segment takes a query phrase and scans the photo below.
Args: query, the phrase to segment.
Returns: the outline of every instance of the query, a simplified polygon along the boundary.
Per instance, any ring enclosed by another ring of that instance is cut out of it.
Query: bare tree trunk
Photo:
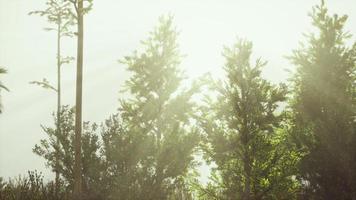
[[[61,131],[61,121],[60,117],[61,101],[61,54],[61,19],[59,18],[57,33],[57,134],[60,135]],[[56,172],[55,183],[55,195],[58,200],[59,184],[59,151],[58,153],[59,147],[59,140],[57,136],[57,142],[56,159],[55,174]]]
[[[78,20],[77,27],[78,25],[78,29],[77,58],[77,67],[76,90],[76,105],[75,110],[76,108],[75,119],[75,154],[74,177],[74,200],[78,200],[82,199],[82,182],[81,159],[81,143],[82,121],[82,98],[83,64],[83,0],[78,0],[77,8]]]

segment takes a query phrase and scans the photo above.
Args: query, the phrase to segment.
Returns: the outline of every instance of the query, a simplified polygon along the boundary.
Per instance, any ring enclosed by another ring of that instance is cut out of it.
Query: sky
[[[122,85],[129,76],[124,66],[117,61],[140,47],[140,43],[157,24],[159,16],[169,14],[174,15],[174,22],[180,33],[179,40],[181,51],[185,56],[181,66],[191,80],[207,72],[211,72],[217,78],[223,76],[222,69],[224,62],[221,52],[224,46],[230,46],[239,38],[246,38],[254,43],[254,58],[261,57],[269,62],[262,76],[275,83],[286,81],[289,76],[287,70],[293,70],[293,66],[286,59],[303,39],[303,34],[313,30],[308,13],[313,5],[318,4],[320,0],[151,0],[95,0],[93,9],[85,18],[83,117],[84,121],[101,122],[117,111],[119,104],[118,99],[125,96],[120,92]],[[46,136],[39,125],[53,126],[52,114],[56,107],[56,93],[29,84],[30,81],[47,79],[54,84],[56,80],[56,36],[54,32],[47,32],[42,29],[49,26],[44,18],[27,15],[30,11],[43,9],[45,0],[0,0],[0,66],[5,66],[8,70],[8,74],[0,77],[2,82],[12,91],[1,93],[4,111],[0,116],[0,177],[6,178],[26,174],[28,170],[41,170],[46,177],[53,177],[53,173],[45,166],[45,161],[32,152],[33,146]],[[350,16],[345,29],[356,35],[356,0],[328,0],[327,4],[331,13],[346,14]],[[63,100],[63,104],[75,105],[75,62],[63,67]],[[75,56],[76,39],[64,39],[63,44],[64,55]],[[208,168],[204,166],[200,168],[203,176],[207,176]]]

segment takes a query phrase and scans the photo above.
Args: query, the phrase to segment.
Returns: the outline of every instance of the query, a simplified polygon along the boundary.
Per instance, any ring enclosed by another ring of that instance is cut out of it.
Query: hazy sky
[[[264,76],[274,82],[285,81],[288,75],[283,69],[294,69],[284,57],[297,47],[299,41],[303,39],[302,34],[311,30],[310,19],[307,15],[313,5],[318,4],[319,0],[127,0],[94,0],[94,9],[85,19],[85,43],[83,120],[101,122],[118,109],[118,99],[122,97],[119,92],[123,83],[128,77],[124,66],[116,61],[141,46],[139,40],[145,39],[148,33],[157,23],[158,17],[163,14],[174,14],[176,27],[181,32],[179,40],[182,52],[187,55],[182,64],[188,75],[192,78],[209,71],[218,76],[224,63],[221,53],[223,45],[232,45],[237,36],[246,38],[254,43],[254,55],[269,61]],[[55,33],[42,31],[47,24],[44,18],[27,15],[30,11],[43,8],[45,0],[0,0],[0,66],[6,66],[10,74],[0,78],[12,92],[1,92],[5,112],[0,115],[0,177],[12,177],[36,169],[44,172],[47,177],[52,175],[45,167],[44,160],[32,153],[33,146],[46,136],[39,124],[48,125],[54,124],[51,114],[55,109],[56,101],[55,93],[27,84],[33,80],[40,80],[45,77],[55,84],[56,68],[55,54],[56,46]],[[356,0],[330,0],[326,2],[332,13],[348,14],[349,18],[346,28],[356,35]],[[75,64],[63,66],[63,103],[74,105],[75,83]],[[71,56],[75,55],[75,39],[64,40],[64,54]]]

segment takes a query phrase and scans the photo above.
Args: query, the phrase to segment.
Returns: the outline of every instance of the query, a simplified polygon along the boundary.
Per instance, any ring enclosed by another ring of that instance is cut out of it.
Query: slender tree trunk
[[[244,159],[244,169],[246,178],[245,183],[244,192],[243,196],[244,194],[243,200],[249,200],[251,199],[250,195],[251,191],[251,160],[249,155],[249,152],[245,152]]]
[[[251,159],[249,147],[249,139],[247,129],[245,128],[242,132],[243,137],[242,141],[243,149],[243,159],[242,157],[243,163],[244,175],[245,177],[244,188],[242,200],[250,200],[251,198]],[[243,121],[245,127],[247,127],[247,123],[245,118]]]
[[[242,132],[241,130],[242,136],[242,140],[243,152],[243,156],[242,161],[243,159],[243,164],[245,179],[243,195],[242,200],[249,200],[251,199],[250,195],[251,185],[251,158],[249,146],[250,136],[249,138],[248,120],[248,116],[246,107],[249,105],[245,105],[242,114]],[[247,96],[247,92],[245,88],[246,87],[241,87],[241,97],[243,101],[244,102],[248,102]]]
[[[75,119],[75,155],[74,176],[74,200],[78,200],[82,199],[82,182],[81,159],[81,143],[82,121],[82,97],[83,63],[83,0],[78,0],[77,8],[78,20],[77,27],[78,25],[77,58],[77,67],[76,90],[76,105],[75,110],[76,108]]]
[[[57,33],[57,134],[60,135],[61,133],[61,121],[60,117],[61,107],[61,60],[61,19],[59,18]],[[59,159],[59,151],[58,153],[59,147],[59,140],[57,136],[57,142],[56,140],[57,145],[56,156],[56,162],[55,171],[56,175],[55,180],[55,194],[57,199],[58,199],[59,185]]]

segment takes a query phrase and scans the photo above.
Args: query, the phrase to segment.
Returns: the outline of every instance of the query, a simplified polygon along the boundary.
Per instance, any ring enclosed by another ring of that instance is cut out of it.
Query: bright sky
[[[118,99],[122,97],[119,92],[123,83],[128,77],[124,66],[116,61],[139,47],[139,41],[146,38],[148,33],[157,23],[158,17],[163,14],[174,14],[176,27],[181,31],[180,41],[182,53],[187,55],[182,65],[190,77],[196,77],[206,72],[212,72],[216,77],[220,74],[224,61],[221,55],[222,45],[232,45],[237,36],[246,38],[254,43],[254,55],[269,61],[264,76],[273,82],[285,81],[288,74],[284,69],[293,69],[283,56],[289,55],[302,39],[302,34],[311,30],[310,20],[307,14],[319,0],[153,0],[94,0],[94,9],[85,19],[85,49],[83,118],[87,121],[101,122],[118,109]],[[32,153],[33,146],[46,136],[39,125],[53,125],[51,114],[55,109],[56,101],[55,93],[28,84],[29,81],[40,80],[45,77],[54,84],[56,73],[56,63],[55,59],[56,41],[54,33],[42,31],[47,24],[44,18],[26,15],[31,11],[43,8],[45,0],[0,0],[0,66],[6,66],[10,73],[0,78],[12,92],[1,92],[5,112],[0,115],[0,177],[13,177],[36,169],[43,172],[48,177],[52,176],[51,172],[45,168],[44,160]],[[356,35],[356,0],[328,0],[327,4],[332,13],[346,14],[350,17],[346,28]],[[63,103],[74,105],[75,83],[75,67],[73,63],[63,67]],[[65,42],[63,51],[71,56],[75,55],[75,39],[70,39]]]

